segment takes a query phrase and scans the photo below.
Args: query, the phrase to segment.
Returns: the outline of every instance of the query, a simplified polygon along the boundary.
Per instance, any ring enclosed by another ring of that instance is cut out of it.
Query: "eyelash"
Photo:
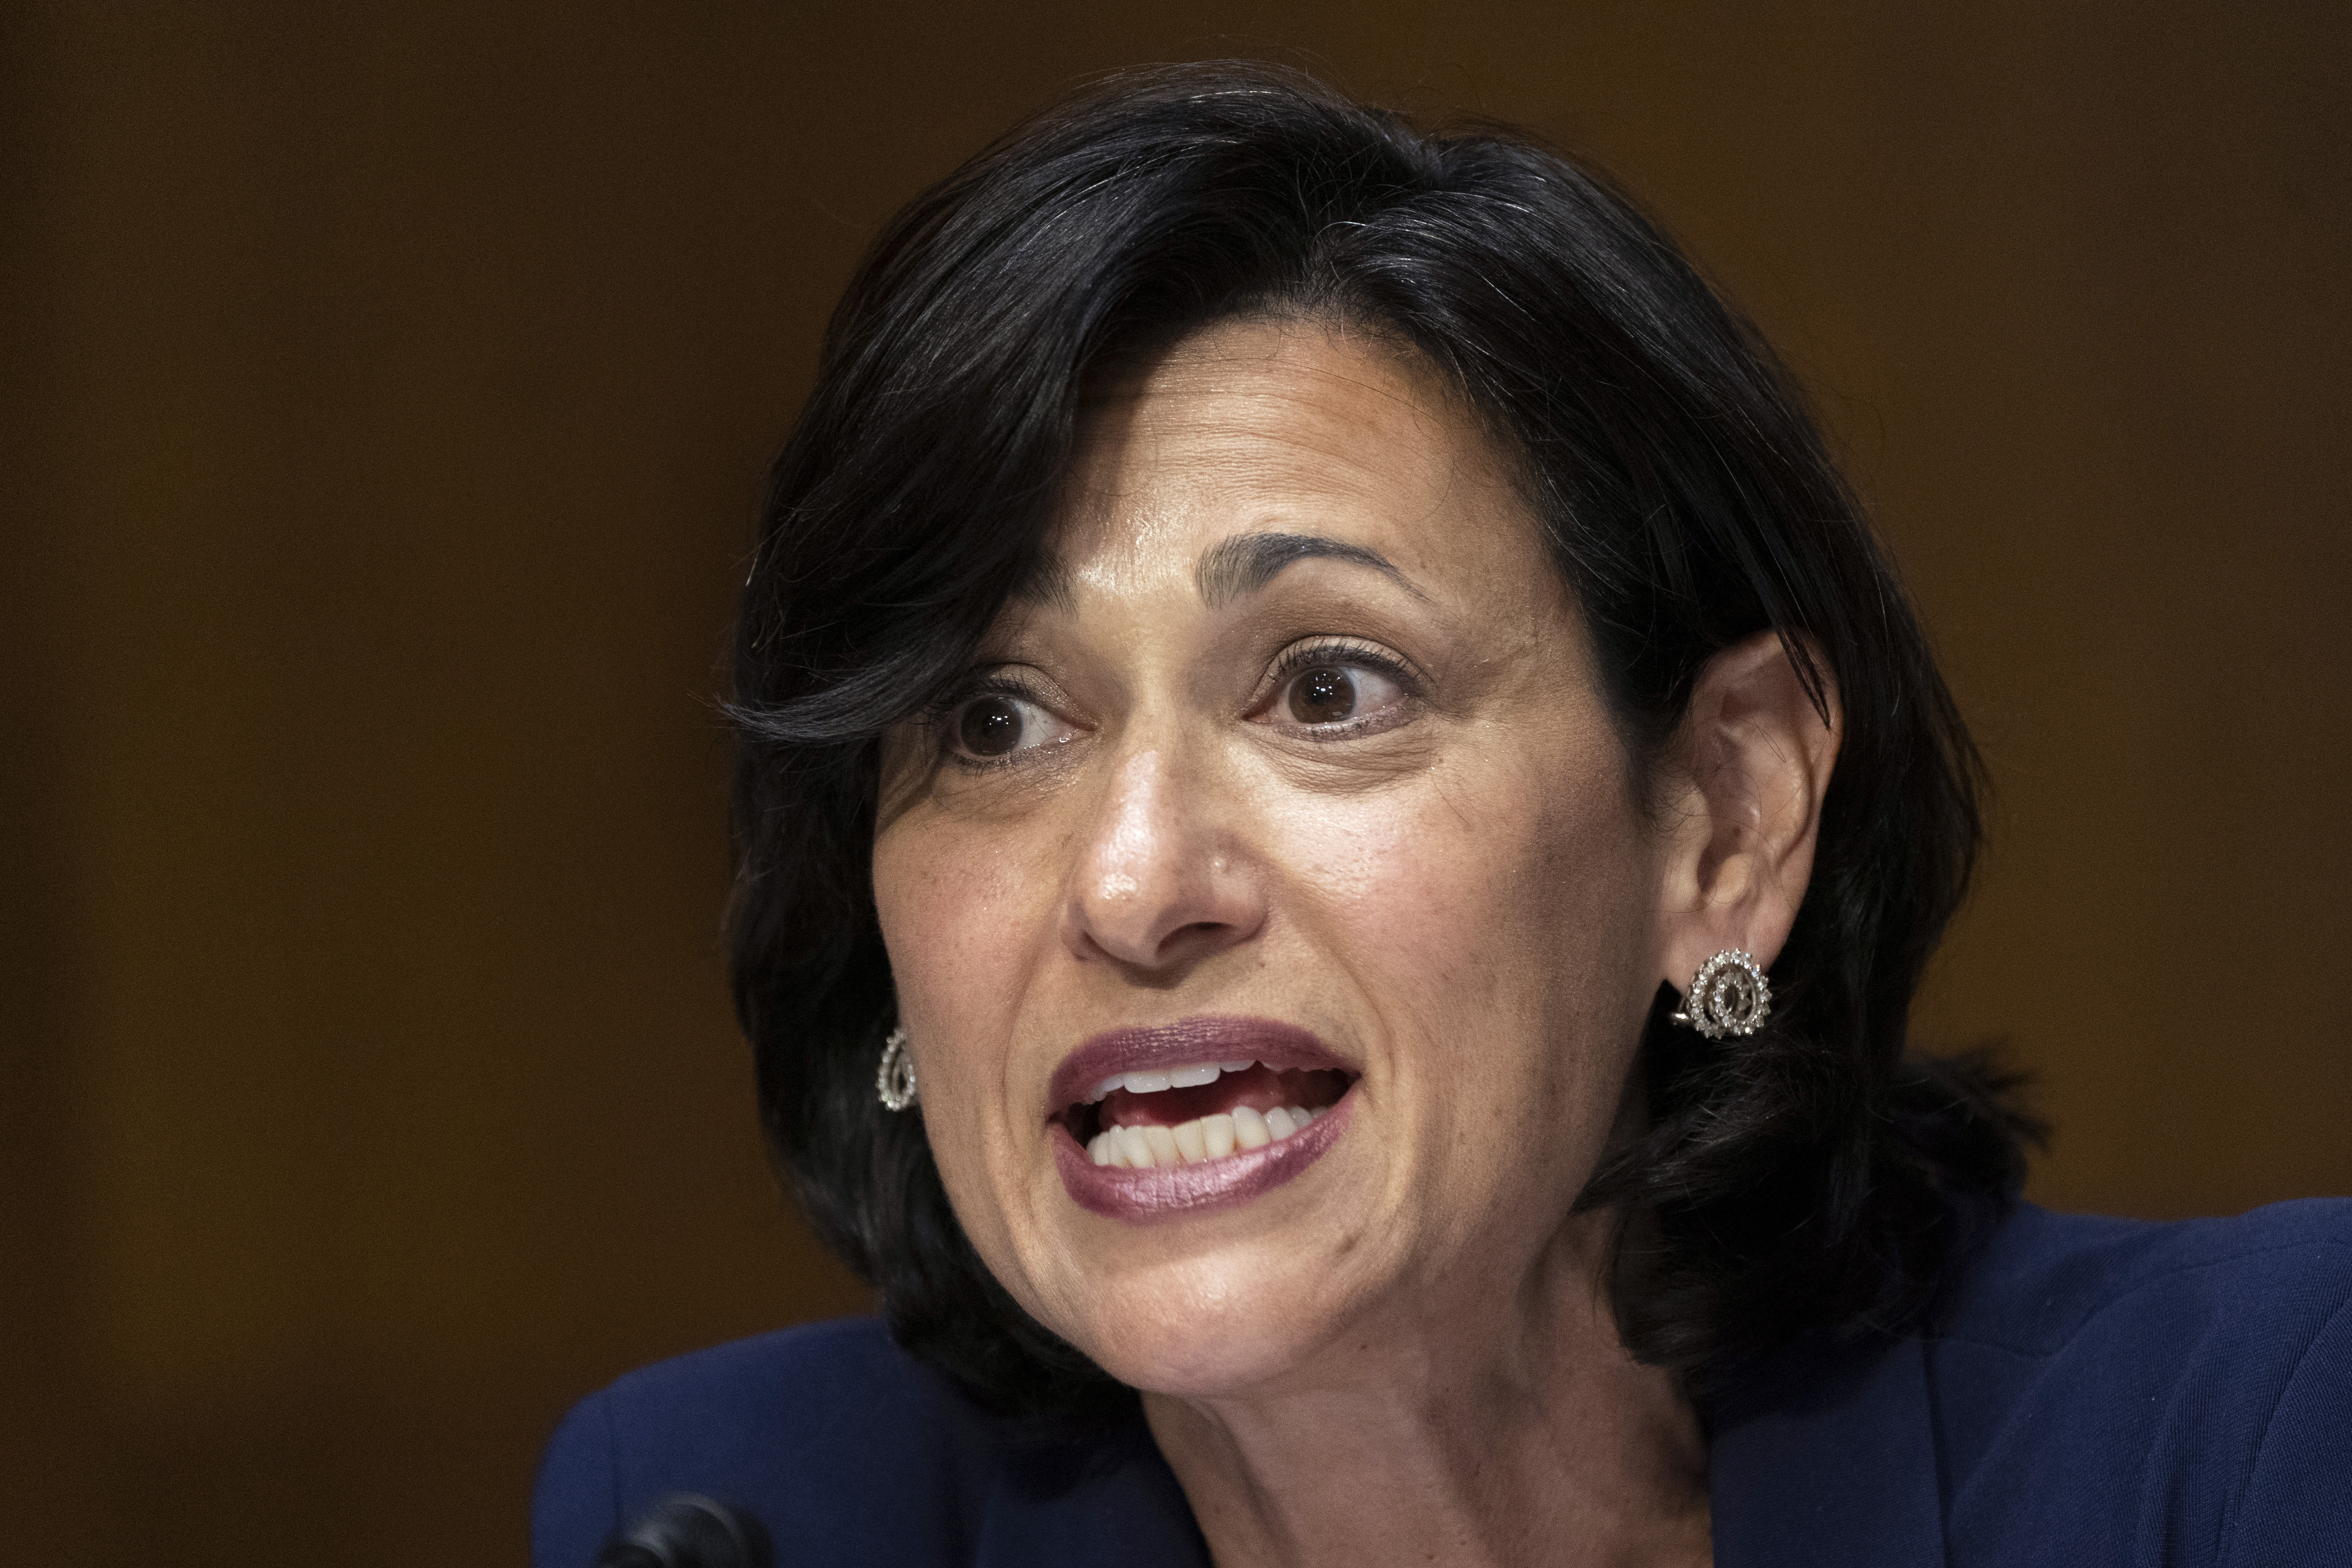
[[[1328,638],[1287,648],[1268,675],[1269,687],[1276,687],[1301,670],[1323,665],[1339,665],[1369,668],[1390,677],[1410,690],[1417,689],[1417,674],[1401,659],[1374,645],[1348,638]]]
[[[1420,702],[1423,686],[1418,671],[1403,660],[1375,645],[1347,638],[1328,638],[1286,649],[1270,672],[1262,694],[1253,705],[1252,712],[1265,710],[1277,701],[1291,679],[1305,670],[1325,667],[1352,668],[1371,670],[1393,681],[1408,701]],[[1391,728],[1394,721],[1369,718],[1291,731],[1319,742],[1349,739],[1371,728]]]
[[[993,694],[1014,698],[1044,709],[1050,707],[1032,686],[1008,677],[997,676],[976,679],[955,687],[927,707],[923,721],[936,732],[936,749],[943,760],[968,773],[989,773],[1019,766],[1031,760],[1019,752],[994,758],[968,757],[956,748],[950,726],[961,710],[972,701]]]

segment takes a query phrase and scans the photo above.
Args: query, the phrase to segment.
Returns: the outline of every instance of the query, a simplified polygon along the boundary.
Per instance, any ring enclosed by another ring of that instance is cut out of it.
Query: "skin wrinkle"
[[[1777,650],[1742,643],[1708,665],[1646,815],[1592,668],[1592,649],[1507,458],[1433,369],[1365,336],[1259,321],[1216,327],[1136,365],[1090,402],[1051,542],[1069,597],[1013,604],[983,642],[983,663],[1021,684],[1044,745],[973,766],[941,756],[942,725],[890,737],[874,891],[924,1095],[924,1127],[955,1212],[989,1269],[1029,1312],[1134,1386],[1221,1563],[1703,1563],[1708,1557],[1703,1436],[1671,1379],[1625,1355],[1605,1305],[1609,1215],[1572,1211],[1601,1153],[1634,1124],[1631,1064],[1654,989],[1722,946],[1775,955],[1809,874],[1813,813],[1835,749]],[[1138,1226],[1080,1209],[1055,1173],[1047,1081],[1067,1053],[1105,1027],[1252,1014],[1312,1029],[1355,1073],[1348,1130],[1296,1178],[1234,1207]],[[1388,651],[1412,680],[1360,671],[1368,727],[1321,738],[1288,714],[1273,672],[1286,649],[1334,640]],[[1269,531],[1375,552],[1392,571],[1339,551],[1292,551],[1246,593],[1202,592],[1220,548],[1266,564]]]

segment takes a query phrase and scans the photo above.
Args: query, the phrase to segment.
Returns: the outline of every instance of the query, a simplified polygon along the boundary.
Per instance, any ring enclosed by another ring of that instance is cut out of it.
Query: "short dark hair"
[[[1649,1127],[1606,1163],[1580,1201],[1618,1213],[1612,1295],[1627,1347],[1696,1383],[1807,1327],[1896,1321],[1921,1299],[1952,1237],[1957,1196],[2015,1193],[2028,1131],[1996,1074],[1906,1058],[1906,1014],[1925,962],[1963,896],[1979,838],[1978,759],[1898,583],[1779,359],[1637,206],[1601,175],[1514,131],[1486,125],[1425,131],[1282,68],[1227,63],[1120,74],[1027,121],[915,200],[879,237],[832,319],[811,399],[775,466],[736,642],[734,988],[774,1156],[818,1234],[879,1291],[897,1337],[998,1410],[1067,1415],[1103,1408],[1125,1391],[1021,1310],[979,1260],[950,1207],[919,1121],[877,1103],[875,1067],[896,1005],[870,883],[880,735],[958,679],[1006,597],[1036,571],[1089,367],[1220,320],[1257,313],[1362,323],[1438,368],[1513,449],[1553,558],[1580,604],[1630,758],[1646,770],[1716,652],[1770,627],[1818,698],[1828,674],[1844,707],[1845,740],[1823,808],[1811,886],[1773,973],[1775,1014],[1759,1035],[1712,1042],[1666,1023],[1675,994],[1662,987],[1641,1047]]]

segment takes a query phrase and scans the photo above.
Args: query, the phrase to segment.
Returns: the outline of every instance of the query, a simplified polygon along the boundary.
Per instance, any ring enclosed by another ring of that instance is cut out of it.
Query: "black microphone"
[[[680,1493],[669,1496],[623,1533],[607,1540],[593,1568],[772,1568],[771,1544],[764,1531],[751,1515],[702,1496]]]

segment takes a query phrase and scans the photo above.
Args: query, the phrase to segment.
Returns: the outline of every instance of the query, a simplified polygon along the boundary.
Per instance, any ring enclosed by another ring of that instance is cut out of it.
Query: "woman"
[[[736,988],[774,1150],[819,1233],[881,1289],[886,1319],[777,1334],[638,1373],[581,1405],[550,1447],[534,1527],[541,1568],[569,1568],[667,1491],[724,1496],[762,1519],[783,1563],[2315,1563],[2352,1537],[2352,1217],[2325,1203],[2169,1228],[2054,1217],[2014,1202],[2029,1127],[1980,1068],[1904,1059],[1906,1009],[1977,846],[1973,752],[1900,592],[1778,362],[1633,207],[1587,172],[1505,133],[1424,134],[1286,72],[1223,65],[1127,77],[1032,121],[916,203],[881,240],[836,314],[812,402],[780,463],[740,628]]]

